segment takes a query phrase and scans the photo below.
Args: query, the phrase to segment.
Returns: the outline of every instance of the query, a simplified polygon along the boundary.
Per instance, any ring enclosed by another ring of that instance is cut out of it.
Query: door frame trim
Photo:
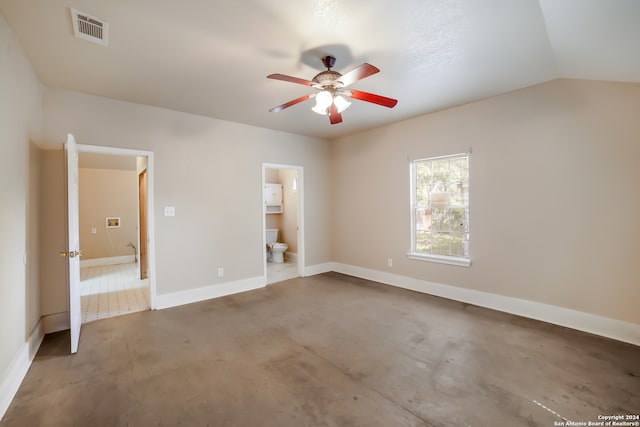
[[[297,265],[298,277],[304,277],[305,267],[305,252],[304,201],[304,167],[296,165],[268,163],[262,162],[262,169],[261,201],[262,211],[262,242],[263,272],[266,284],[267,280],[267,261],[264,255],[264,251],[266,247],[266,223],[265,200],[265,194],[264,189],[266,182],[266,169],[278,169],[295,170],[297,173],[298,219],[297,252]]]
[[[147,230],[148,244],[147,248],[149,284],[149,288],[150,308],[153,310],[157,309],[156,274],[155,245],[155,227],[154,212],[153,208],[154,204],[154,163],[153,158],[155,154],[151,151],[101,146],[77,144],[78,152],[125,156],[142,157],[146,157],[147,161]]]

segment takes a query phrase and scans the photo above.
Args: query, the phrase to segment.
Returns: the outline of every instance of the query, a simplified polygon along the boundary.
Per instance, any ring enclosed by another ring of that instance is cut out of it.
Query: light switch
[[[167,217],[171,216],[175,216],[175,207],[173,206],[165,206],[164,209],[164,216]]]
[[[93,227],[92,229],[91,227],[91,234],[96,234],[97,232],[97,228]]]

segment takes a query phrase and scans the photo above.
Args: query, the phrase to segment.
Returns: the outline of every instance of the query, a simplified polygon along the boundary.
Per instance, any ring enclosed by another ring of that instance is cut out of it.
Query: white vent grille
[[[108,46],[108,23],[102,21],[98,18],[71,8],[71,13],[74,32],[75,37],[105,46]]]

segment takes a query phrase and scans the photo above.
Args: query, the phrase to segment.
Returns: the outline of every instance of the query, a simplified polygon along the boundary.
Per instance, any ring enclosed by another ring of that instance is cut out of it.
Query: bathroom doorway
[[[303,213],[304,201],[303,168],[300,166],[262,163],[262,185],[264,272],[266,283],[270,284],[302,276],[304,271],[304,238]]]
[[[129,150],[90,146],[79,146],[79,210],[80,244],[84,253],[80,263],[80,300],[82,323],[150,309],[152,305],[152,282],[150,278],[152,258],[149,253],[149,241],[152,235],[151,220],[149,216],[150,192],[149,184],[151,161],[151,153]]]

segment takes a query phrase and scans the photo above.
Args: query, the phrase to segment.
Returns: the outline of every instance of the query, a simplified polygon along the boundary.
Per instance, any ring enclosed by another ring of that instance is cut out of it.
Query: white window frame
[[[416,164],[421,162],[439,160],[458,157],[466,157],[468,164],[470,175],[471,165],[471,152],[469,152],[435,157],[418,159],[410,161],[410,199],[411,248],[407,255],[408,259],[433,262],[459,266],[470,267],[471,263],[470,248],[468,257],[451,256],[445,255],[425,253],[416,251],[416,197],[417,193],[416,172]],[[469,223],[469,246],[471,243],[470,224]],[[466,208],[470,210],[470,200]],[[470,223],[470,219],[467,221]]]

